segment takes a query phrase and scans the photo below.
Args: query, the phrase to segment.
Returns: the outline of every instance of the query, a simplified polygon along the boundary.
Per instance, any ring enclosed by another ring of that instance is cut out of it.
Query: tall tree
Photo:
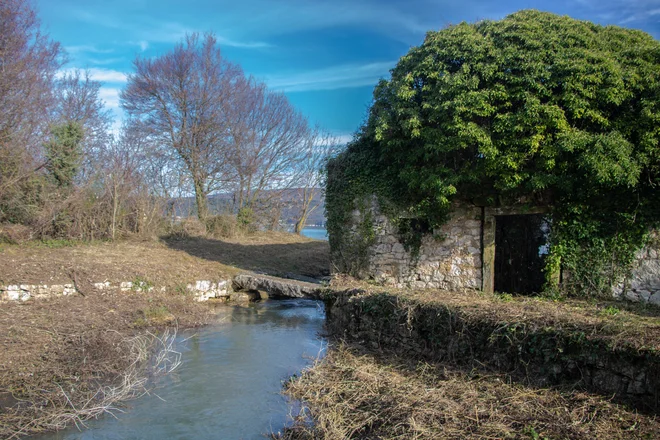
[[[295,109],[283,94],[269,91],[265,84],[250,79],[244,83],[239,90],[241,99],[234,102],[235,106],[232,112],[233,117],[230,123],[231,143],[229,161],[236,177],[238,197],[238,208],[252,207],[267,189],[271,195],[277,194],[277,190],[291,187],[295,181],[297,162],[301,156],[301,151],[312,136],[313,132],[304,116]]]
[[[61,65],[60,50],[59,45],[40,32],[38,19],[29,2],[22,0],[3,0],[0,4],[0,221],[7,219],[19,221],[25,216],[16,214],[32,202],[24,200],[30,198],[28,181],[43,160],[41,149],[48,135],[49,113],[53,100],[52,85],[56,71]]]
[[[201,37],[196,33],[188,36],[170,52],[155,58],[138,58],[134,61],[135,73],[129,75],[127,85],[121,94],[121,105],[131,117],[140,121],[152,137],[173,150],[184,165],[193,184],[199,220],[204,220],[208,213],[207,196],[226,181],[226,150],[230,103],[236,99],[234,85],[245,78],[240,67],[228,61],[222,56],[215,37],[209,33]]]

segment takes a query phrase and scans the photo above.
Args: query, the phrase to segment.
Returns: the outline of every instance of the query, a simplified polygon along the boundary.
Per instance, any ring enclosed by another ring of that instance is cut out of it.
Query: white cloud
[[[105,102],[105,106],[110,109],[114,110],[120,108],[120,100],[119,96],[121,91],[119,88],[105,87],[101,87],[99,91],[99,98]]]
[[[338,144],[344,145],[353,140],[353,134],[339,134],[341,135],[336,135],[335,138],[336,139]]]
[[[102,82],[122,83],[127,81],[127,75],[124,73],[116,70],[101,68],[90,68],[88,70],[90,74],[91,79]]]
[[[143,40],[139,42],[139,44],[140,48],[143,52],[148,49],[149,45],[149,43],[147,41]]]
[[[104,83],[123,83],[127,81],[127,75],[124,73],[116,70],[101,68],[90,68],[86,69],[76,68],[66,68],[61,70],[57,73],[57,77],[60,78],[67,74],[71,74],[77,71],[82,72],[84,77],[84,72],[88,72],[90,79]]]
[[[620,24],[626,24],[635,22],[648,20],[649,18],[660,14],[660,8],[648,11],[644,11],[632,14],[627,17],[623,20],[618,23]]]
[[[389,61],[387,62],[378,62],[361,65],[352,64],[335,66],[327,68],[298,73],[285,74],[266,76],[265,80],[269,87],[278,90],[282,90],[288,92],[296,92],[318,90],[330,90],[375,85],[379,79],[388,76],[389,70],[394,67],[397,61]]]
[[[241,48],[265,48],[272,47],[272,45],[268,43],[262,42],[245,42],[235,41],[224,37],[216,36],[217,39],[220,46],[227,46]]]

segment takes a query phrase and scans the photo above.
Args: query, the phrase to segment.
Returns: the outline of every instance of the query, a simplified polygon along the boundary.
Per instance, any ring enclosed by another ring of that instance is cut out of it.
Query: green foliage
[[[237,217],[237,221],[240,227],[246,230],[254,228],[255,224],[255,214],[253,209],[249,207],[243,207],[238,210]]]
[[[144,277],[137,275],[132,281],[132,290],[135,291],[139,291],[146,292],[152,289],[153,289],[154,285],[152,282]]]
[[[660,43],[641,31],[601,25],[527,9],[500,20],[458,24],[427,35],[425,41],[400,59],[389,81],[381,80],[374,92],[374,100],[367,121],[345,152],[329,164],[327,203],[329,231],[336,231],[348,224],[338,211],[350,206],[350,198],[356,195],[375,194],[392,220],[414,217],[428,222],[429,230],[445,223],[453,202],[460,201],[486,206],[509,205],[520,203],[551,205],[553,222],[549,274],[560,264],[571,271],[570,293],[595,294],[610,290],[611,283],[628,270],[636,249],[643,244],[648,229],[659,225],[660,214],[657,186],[660,168]],[[336,248],[338,238],[331,235],[331,247]]]
[[[59,187],[69,187],[72,185],[79,168],[82,156],[82,147],[81,145],[84,135],[83,129],[81,125],[75,122],[69,122],[52,127],[51,132],[53,139],[45,145],[46,155],[47,161],[46,168],[49,172]]]

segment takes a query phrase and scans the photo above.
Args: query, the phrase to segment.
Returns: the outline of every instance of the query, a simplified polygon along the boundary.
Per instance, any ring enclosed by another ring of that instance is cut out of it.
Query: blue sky
[[[271,88],[285,92],[289,98],[309,119],[335,134],[347,138],[358,128],[370,103],[372,90],[379,78],[386,77],[401,55],[422,42],[426,31],[440,29],[454,23],[484,19],[499,19],[520,9],[534,8],[597,22],[641,29],[660,39],[660,0],[565,0],[547,1],[525,0],[329,0],[34,0],[44,29],[65,47],[69,58],[68,68],[88,68],[94,78],[103,82],[102,97],[119,118],[118,96],[136,55],[151,57],[167,51],[189,31],[211,31],[215,33],[227,58],[242,65],[245,71],[267,82]]]

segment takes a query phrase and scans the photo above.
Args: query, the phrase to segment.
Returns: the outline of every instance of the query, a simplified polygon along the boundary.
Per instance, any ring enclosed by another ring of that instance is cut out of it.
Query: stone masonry
[[[423,238],[417,262],[412,259],[410,252],[406,251],[403,244],[398,241],[395,228],[384,215],[380,215],[374,207],[374,224],[376,235],[375,241],[369,256],[369,272],[378,282],[399,287],[422,288],[437,288],[450,290],[481,289],[482,285],[481,228],[482,209],[478,207],[459,207],[454,210],[448,222],[438,229]]]
[[[13,284],[11,285],[0,285],[0,302],[5,301],[26,301],[30,299],[41,299],[52,298],[71,295],[78,293],[74,284],[51,285],[41,285]],[[197,301],[206,301],[211,298],[227,298],[231,293],[231,282],[227,280],[214,281],[206,280],[199,280],[186,286],[186,290],[192,294]],[[102,293],[106,291],[135,292],[145,292],[152,291],[154,288],[143,282],[138,282],[126,281],[114,284],[106,281],[106,282],[93,283],[94,288]],[[165,291],[166,287],[161,287],[160,290]]]
[[[660,250],[656,239],[653,244],[644,248],[638,252],[631,276],[620,285],[617,290],[619,295],[634,301],[654,304],[660,306]]]

